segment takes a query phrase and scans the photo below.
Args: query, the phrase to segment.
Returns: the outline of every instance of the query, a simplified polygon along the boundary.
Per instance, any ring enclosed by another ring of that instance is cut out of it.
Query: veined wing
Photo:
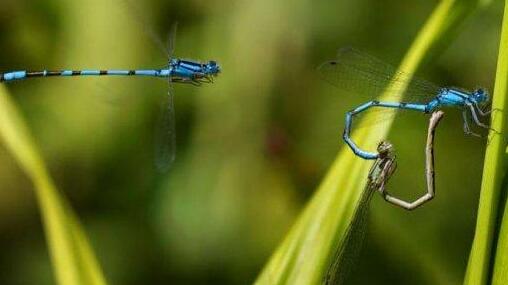
[[[159,125],[156,132],[155,159],[156,167],[159,172],[166,172],[174,161],[175,160],[176,146],[176,136],[175,119],[174,100],[172,78],[169,76],[168,83],[168,93],[164,101],[161,105],[161,111],[159,121]],[[170,60],[173,55],[175,47],[175,42],[177,26],[175,22],[172,27],[168,36],[167,45],[167,55]]]
[[[114,0],[121,6],[123,6],[124,13],[134,19],[141,28],[144,35],[148,37],[148,38],[164,56],[168,53],[168,47],[163,42],[159,36],[154,30],[147,20],[140,11],[139,5],[133,0]]]
[[[418,78],[414,78],[412,74],[397,71],[394,67],[374,57],[352,48],[348,47],[339,50],[337,58],[333,60],[323,63],[318,69],[324,80],[337,87],[342,88],[353,93],[364,95],[373,98],[379,96],[385,91],[390,95],[399,96],[401,91],[404,91],[404,102],[424,102],[437,95],[440,89],[439,87],[427,81]]]
[[[169,59],[173,58],[175,49],[176,37],[177,32],[178,24],[177,22],[174,22],[171,27],[168,33],[167,38],[166,47],[167,55]]]
[[[175,119],[175,115],[173,95],[173,91],[171,85],[167,96],[165,96],[165,101],[161,106],[161,110],[155,135],[155,163],[158,171],[163,173],[168,170],[175,159],[176,145]]]

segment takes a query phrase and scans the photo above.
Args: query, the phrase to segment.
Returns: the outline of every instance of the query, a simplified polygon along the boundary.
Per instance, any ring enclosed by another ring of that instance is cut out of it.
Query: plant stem
[[[488,284],[489,276],[492,271],[491,265],[494,256],[492,252],[495,240],[495,234],[501,201],[502,184],[507,171],[506,150],[506,125],[508,117],[506,112],[497,110],[505,110],[508,103],[508,1],[506,1],[499,50],[495,85],[492,103],[493,110],[491,127],[498,132],[490,132],[489,141],[486,150],[476,228],[466,274],[464,284]],[[499,237],[494,269],[494,284],[506,284],[508,277],[506,273],[507,255],[508,249],[506,239],[508,235],[506,223],[507,219],[503,219]],[[504,216],[508,215],[506,208]]]

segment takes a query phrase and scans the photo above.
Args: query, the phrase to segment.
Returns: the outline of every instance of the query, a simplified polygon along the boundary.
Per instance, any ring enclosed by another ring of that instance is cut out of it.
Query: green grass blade
[[[64,198],[60,195],[51,178],[32,138],[24,120],[12,101],[5,86],[0,85],[0,136],[7,148],[30,179],[32,180],[40,209],[55,275],[58,284],[94,284],[101,285],[106,283],[97,261],[79,222]]]
[[[501,199],[501,191],[507,187],[502,183],[506,176],[508,165],[506,159],[507,123],[508,113],[494,110],[491,126],[501,134],[491,134],[490,141],[487,147],[485,157],[481,190],[475,235],[470,255],[464,284],[488,284],[489,276],[493,269],[493,284],[508,284],[508,245],[507,240],[508,236],[507,221],[508,209],[505,208],[498,240],[496,252],[492,252],[495,239],[495,235]],[[499,50],[495,84],[492,103],[492,109],[506,110],[508,103],[508,1],[506,1]],[[495,256],[495,263],[491,262]],[[490,268],[493,263],[495,268]]]
[[[354,156],[348,148],[343,148],[313,197],[295,223],[283,242],[272,256],[258,277],[256,284],[318,284],[322,282],[330,264],[335,256],[334,249],[345,248],[340,246],[347,241],[348,230],[355,222],[355,214],[362,205],[363,191],[367,175],[371,162],[367,162]],[[400,69],[413,74],[424,60],[432,54],[430,51],[451,41],[449,36],[468,14],[477,7],[478,1],[463,1],[445,0],[440,2],[420,32],[400,65]],[[391,121],[373,130],[360,129],[353,134],[355,139],[360,145],[374,141],[378,142],[385,137],[390,128]],[[367,114],[365,121],[370,120]]]

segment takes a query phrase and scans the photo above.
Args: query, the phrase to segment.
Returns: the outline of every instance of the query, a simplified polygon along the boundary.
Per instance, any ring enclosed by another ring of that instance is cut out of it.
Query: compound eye
[[[485,93],[485,91],[481,88],[480,87],[477,91],[477,93],[481,95]]]
[[[215,61],[209,61],[209,65],[214,66],[218,65],[217,64],[217,62]]]

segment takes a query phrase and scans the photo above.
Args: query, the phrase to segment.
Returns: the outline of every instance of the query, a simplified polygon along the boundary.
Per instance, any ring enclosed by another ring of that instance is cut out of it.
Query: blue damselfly
[[[135,77],[144,76],[162,78],[168,81],[169,87],[168,95],[162,107],[161,120],[161,125],[157,136],[155,162],[158,170],[163,171],[167,170],[175,158],[175,120],[172,83],[187,84],[195,86],[199,86],[205,83],[213,83],[214,77],[218,75],[221,70],[218,63],[212,60],[205,62],[175,58],[173,56],[176,31],[176,25],[174,25],[169,37],[167,49],[168,60],[164,68],[158,69],[145,69],[123,70],[106,69],[100,70],[49,70],[31,71],[25,70],[0,73],[0,82],[6,83],[34,78],[61,77],[90,76],[131,76]]]

